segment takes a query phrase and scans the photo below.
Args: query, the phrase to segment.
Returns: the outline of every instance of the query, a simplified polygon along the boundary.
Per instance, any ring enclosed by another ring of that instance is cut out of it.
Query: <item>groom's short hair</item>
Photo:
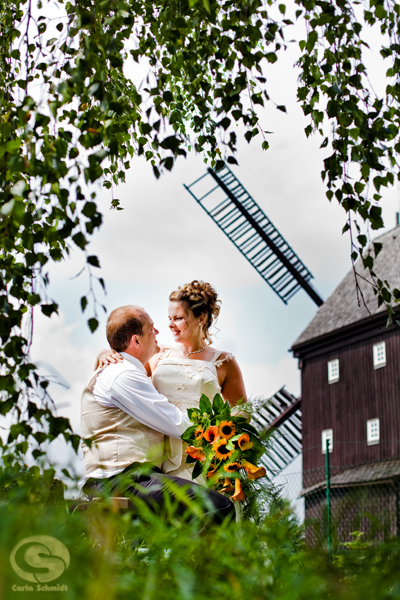
[[[125,350],[128,346],[133,335],[143,335],[143,325],[140,319],[135,312],[136,306],[123,306],[125,307],[120,307],[111,312],[107,322],[106,331],[107,340],[111,348],[120,352]]]

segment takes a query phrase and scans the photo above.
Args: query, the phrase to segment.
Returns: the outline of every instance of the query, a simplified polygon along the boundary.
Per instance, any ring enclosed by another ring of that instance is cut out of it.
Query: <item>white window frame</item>
[[[339,359],[337,358],[332,360],[328,361],[327,365],[328,371],[328,383],[331,384],[338,382],[340,378]]]
[[[366,424],[367,428],[367,445],[375,445],[380,443],[380,421],[378,417],[373,419],[367,420]]]
[[[329,453],[333,453],[333,430],[331,429],[326,429],[328,430],[323,430],[321,434],[321,444],[322,454],[326,454],[326,442],[328,438],[329,440]]]
[[[373,365],[374,369],[378,369],[386,366],[386,345],[385,341],[382,341],[378,343],[373,345]]]

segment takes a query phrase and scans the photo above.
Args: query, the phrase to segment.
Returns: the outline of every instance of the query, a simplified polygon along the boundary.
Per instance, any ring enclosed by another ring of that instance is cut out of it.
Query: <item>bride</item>
[[[211,399],[219,392],[233,407],[239,400],[246,401],[246,393],[240,368],[232,354],[214,349],[211,345],[209,330],[220,312],[220,302],[213,286],[204,282],[195,280],[180,287],[169,295],[168,323],[176,344],[171,347],[162,347],[160,353],[151,358],[149,366],[155,388],[184,413],[189,408],[198,408],[201,395],[204,394]],[[163,472],[191,480],[193,465],[186,464],[185,443],[169,437],[166,444],[166,459],[163,465]],[[205,485],[204,479],[200,476],[195,482]]]
[[[154,355],[146,367],[156,389],[183,412],[190,408],[198,408],[201,395],[204,394],[211,399],[218,393],[233,406],[246,401],[246,394],[242,375],[238,364],[232,354],[211,347],[210,329],[220,312],[220,302],[216,291],[212,285],[202,281],[195,280],[180,287],[170,294],[168,311],[169,325],[175,344],[171,346],[162,346],[159,353]],[[166,437],[166,456],[163,466],[163,471],[168,474],[191,480],[193,465],[185,463],[186,455],[185,451],[186,445],[180,440]],[[99,366],[121,359],[119,354],[114,351],[99,354]],[[194,481],[206,487],[206,482],[202,475]]]

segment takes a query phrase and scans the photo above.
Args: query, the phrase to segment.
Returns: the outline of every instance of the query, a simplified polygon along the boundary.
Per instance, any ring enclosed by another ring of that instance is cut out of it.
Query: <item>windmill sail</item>
[[[225,166],[221,171],[216,172],[209,168],[207,173],[188,186],[183,185],[189,192],[271,287],[286,304],[302,287],[319,307],[323,301],[310,282],[313,276],[258,205],[229,168]]]
[[[294,460],[302,451],[302,432],[301,399],[295,397],[282,388],[263,406],[253,415],[253,421],[260,430],[267,430],[271,429],[275,432],[273,438],[271,446],[267,453],[263,456],[261,460],[270,473],[277,474]]]

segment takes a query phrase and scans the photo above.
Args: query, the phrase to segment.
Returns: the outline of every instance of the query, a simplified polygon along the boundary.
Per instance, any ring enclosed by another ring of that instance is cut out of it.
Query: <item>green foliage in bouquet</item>
[[[247,417],[232,413],[229,403],[224,401],[218,393],[211,402],[207,396],[203,394],[200,399],[199,408],[188,408],[188,415],[193,425],[186,430],[181,437],[189,445],[186,449],[187,457],[187,463],[194,463],[192,478],[195,479],[201,475],[207,479],[210,485],[222,493],[231,494],[231,498],[236,501],[245,501],[246,494],[242,487],[249,488],[250,482],[266,475],[265,468],[256,464],[265,452],[265,446],[256,429],[249,423],[250,415]],[[242,415],[246,409],[241,406]]]

